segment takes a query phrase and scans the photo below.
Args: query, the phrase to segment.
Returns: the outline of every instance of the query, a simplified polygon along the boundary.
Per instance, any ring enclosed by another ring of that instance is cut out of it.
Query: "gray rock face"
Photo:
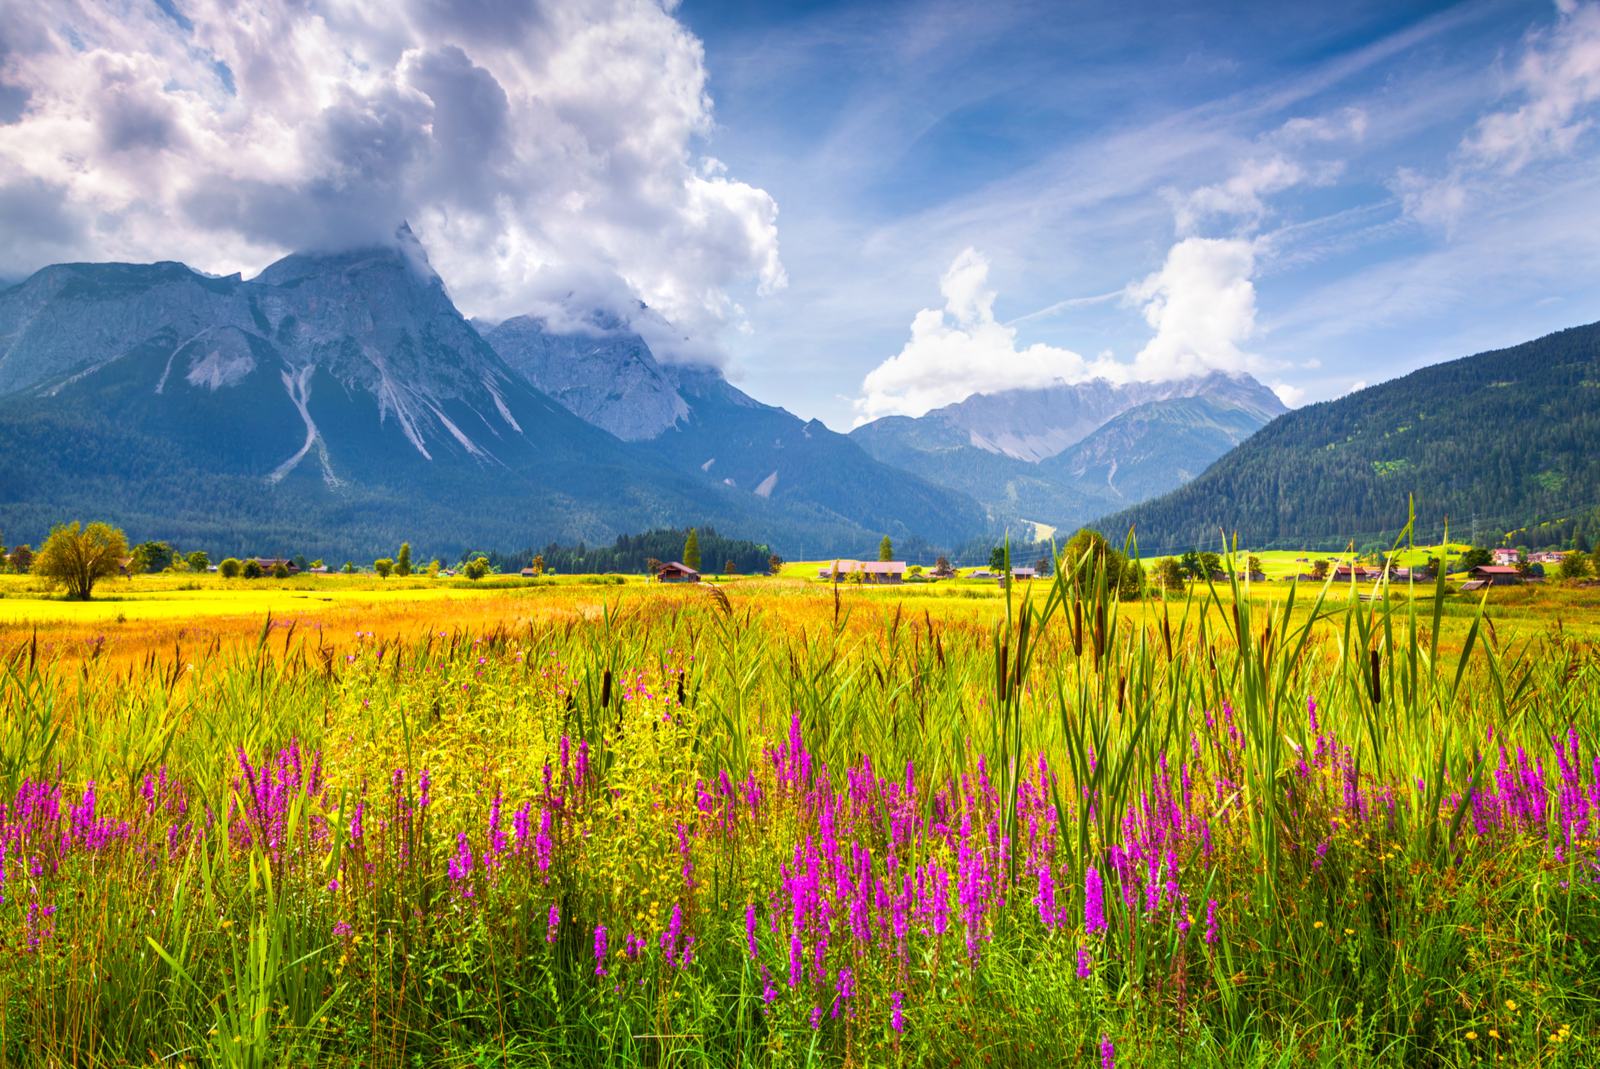
[[[978,395],[919,417],[885,417],[853,430],[850,437],[876,458],[978,498],[997,522],[1022,520],[1067,526],[1083,523],[1126,501],[1142,501],[1191,479],[1238,442],[1286,410],[1277,396],[1251,377],[1217,373],[1173,382],[1116,384],[1105,381]]]
[[[180,264],[69,264],[46,268],[0,295],[0,395],[26,391],[46,396],[133,353],[165,352],[164,366],[148,387],[157,395],[183,390],[267,392],[252,403],[292,407],[306,424],[306,444],[273,470],[280,479],[316,447],[327,481],[336,482],[322,434],[308,406],[315,376],[322,371],[348,395],[375,401],[380,426],[394,424],[420,456],[431,460],[440,447],[492,463],[497,447],[524,435],[506,400],[510,393],[527,394],[527,388],[458,314],[409,230],[401,229],[398,246],[320,257],[292,255],[274,264],[253,280],[202,277]]]
[[[1016,390],[977,395],[926,414],[921,420],[962,432],[971,446],[1034,463],[1055,455],[1085,439],[1114,418],[1140,405],[1177,398],[1206,396],[1261,416],[1262,424],[1287,410],[1278,397],[1251,377],[1218,373],[1170,382],[1114,384],[1104,379],[1034,390]]]
[[[727,383],[716,368],[658,363],[645,340],[614,314],[596,311],[583,318],[583,329],[566,333],[553,332],[544,319],[526,315],[479,328],[484,338],[507,363],[526,377],[529,382],[584,420],[627,441],[649,441],[690,416],[689,398],[714,396],[747,406],[759,405]]]

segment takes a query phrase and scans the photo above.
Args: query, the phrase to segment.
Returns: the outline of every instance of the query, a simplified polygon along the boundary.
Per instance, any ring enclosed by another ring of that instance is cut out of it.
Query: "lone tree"
[[[698,571],[701,563],[701,556],[696,529],[691,528],[688,533],[683,552],[683,562],[688,568]]]
[[[724,573],[729,575],[738,574],[736,562],[730,558],[725,562]]]
[[[238,559],[229,557],[224,559],[219,566],[219,571],[223,578],[232,579],[237,578],[241,575],[243,568],[243,564]]]
[[[767,562],[768,566],[768,574],[773,575],[777,575],[780,571],[784,562],[780,555],[772,554]]]
[[[482,555],[468,562],[464,567],[463,571],[467,578],[475,582],[488,573],[489,567],[489,561]]]
[[[121,567],[121,559],[128,555],[127,541],[123,532],[98,521],[81,530],[78,522],[55,526],[33,561],[33,571],[67,587],[69,597],[86,601],[90,599],[93,586],[100,579],[116,575]]]
[[[879,561],[884,562],[893,560],[893,544],[889,536],[885,535],[880,544],[879,551]]]
[[[31,568],[34,560],[34,554],[28,544],[22,544],[13,548],[8,560],[10,570],[18,574],[28,573]]]
[[[395,568],[395,561],[385,558],[374,560],[374,569],[381,578],[387,579]]]
[[[403,542],[394,561],[394,574],[405,578],[411,574],[411,548],[409,543]]]

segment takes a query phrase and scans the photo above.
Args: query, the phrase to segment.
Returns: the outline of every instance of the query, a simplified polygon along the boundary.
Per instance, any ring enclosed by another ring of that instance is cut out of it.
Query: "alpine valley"
[[[1245,376],[1117,386],[1102,382],[979,396],[917,419],[889,417],[844,435],[748,397],[713,368],[660,361],[635,326],[651,310],[587,311],[557,326],[534,316],[471,324],[460,315],[409,229],[392,246],[328,255],[290,255],[252,279],[205,276],[177,263],[49,266],[0,294],[0,448],[8,460],[0,484],[0,527],[8,541],[41,541],[53,524],[72,519],[113,521],[136,539],[163,539],[225,555],[282,552],[361,560],[410,540],[422,554],[455,557],[461,550],[609,539],[654,527],[704,525],[768,544],[789,558],[869,554],[885,533],[901,544],[950,546],[1021,523],[1076,524],[1179,485],[1283,410],[1272,393]]]

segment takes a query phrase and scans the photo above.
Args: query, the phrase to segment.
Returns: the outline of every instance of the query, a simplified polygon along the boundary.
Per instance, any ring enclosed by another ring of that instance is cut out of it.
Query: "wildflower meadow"
[[[0,704],[0,1065],[679,1066],[1589,1066],[1600,1062],[1600,752],[1600,664],[1591,645],[1554,628],[1501,644],[1477,606],[1446,615],[1444,590],[1385,585],[1370,596],[1286,584],[1269,600],[1228,582],[1130,613],[1092,555],[999,602],[991,619],[909,614],[888,601],[840,600],[798,622],[785,612],[793,593],[652,590],[521,626],[357,635],[338,645],[267,621],[255,642],[152,655],[126,668],[48,657],[29,641],[4,649]]]

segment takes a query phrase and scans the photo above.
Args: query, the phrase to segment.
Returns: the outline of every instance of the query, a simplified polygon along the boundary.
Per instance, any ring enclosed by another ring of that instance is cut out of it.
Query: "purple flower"
[[[607,976],[608,972],[605,967],[605,960],[607,953],[607,931],[604,925],[598,925],[595,930],[594,943],[594,953],[596,962],[595,975],[600,976]]]
[[[1107,1034],[1102,1034],[1100,1048],[1102,1069],[1115,1069],[1115,1047],[1113,1042]]]
[[[1079,945],[1077,953],[1077,974],[1080,979],[1090,979],[1092,959],[1087,946]]]
[[[748,951],[751,960],[755,960],[758,955],[757,924],[756,911],[753,900],[747,906],[747,913],[746,918]]]
[[[897,1034],[904,1034],[903,994],[899,990],[891,993],[891,1026]]]
[[[1208,946],[1214,945],[1217,938],[1217,922],[1216,918],[1218,901],[1212,898],[1208,901],[1207,916],[1207,927],[1205,935],[1205,941]]]
[[[1104,931],[1107,927],[1104,910],[1104,890],[1102,878],[1096,867],[1091,866],[1087,869],[1085,881],[1085,932],[1092,936]]]
[[[560,921],[558,906],[554,901],[550,908],[547,920],[547,943],[554,944],[557,938]]]

